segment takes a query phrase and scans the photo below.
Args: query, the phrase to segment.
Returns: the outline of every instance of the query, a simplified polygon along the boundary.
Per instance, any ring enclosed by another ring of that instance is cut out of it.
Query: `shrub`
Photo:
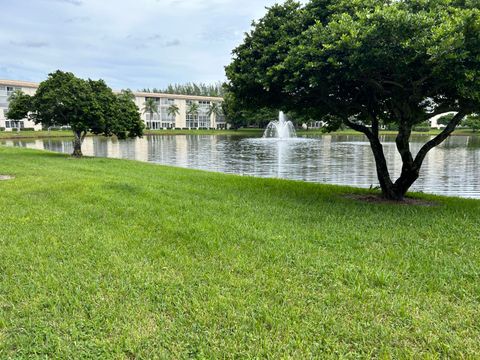
[[[431,130],[431,126],[429,121],[427,121],[422,123],[421,123],[414,127],[413,130],[419,132],[429,132]]]

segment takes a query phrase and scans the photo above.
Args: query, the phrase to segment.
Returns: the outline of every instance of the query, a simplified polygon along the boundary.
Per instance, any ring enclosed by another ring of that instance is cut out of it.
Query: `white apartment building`
[[[211,104],[214,103],[221,105],[223,99],[218,97],[195,96],[157,93],[134,92],[135,98],[135,102],[140,112],[142,120],[145,122],[146,128],[155,130],[160,129],[222,129],[226,126],[224,117],[213,114],[208,115]],[[8,131],[25,129],[42,130],[42,125],[37,125],[27,119],[16,121],[11,120],[6,117],[8,106],[8,100],[11,94],[16,90],[20,90],[29,95],[34,95],[39,83],[10,80],[0,80],[0,130]],[[145,101],[150,98],[154,99],[158,106],[158,111],[152,114],[144,111]],[[198,112],[191,114],[189,112],[189,107],[194,103],[198,104]],[[179,111],[174,115],[169,112],[169,107],[175,104]]]

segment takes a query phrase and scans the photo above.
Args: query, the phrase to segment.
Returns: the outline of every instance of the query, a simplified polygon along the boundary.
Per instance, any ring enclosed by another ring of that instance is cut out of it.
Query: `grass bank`
[[[404,358],[480,358],[480,228],[480,201],[418,195],[439,205],[430,207],[364,203],[345,198],[344,194],[365,192],[349,188],[271,179],[259,179],[196,171],[122,160],[85,158],[78,160],[55,153],[0,147],[0,174],[15,175],[15,180],[0,181],[0,209],[2,216],[0,242],[0,358],[309,358],[362,358],[381,357]]]
[[[226,135],[249,136],[253,137],[262,135],[265,129],[253,128],[242,128],[237,130],[178,130],[174,129],[166,130],[145,130],[145,135]],[[44,138],[59,137],[73,137],[71,131],[67,130],[62,130],[60,131],[40,131],[0,132],[0,139]],[[361,135],[360,133],[353,130],[341,130],[330,133],[326,133],[319,129],[311,130],[307,130],[297,129],[297,135],[313,135],[317,136],[328,135]],[[465,129],[458,129],[451,135],[467,135],[471,136],[480,135],[480,133]],[[432,130],[428,132],[412,132],[412,135],[423,135],[427,136],[440,134],[440,130]],[[381,131],[380,135],[396,135],[396,131]]]
[[[331,133],[326,133],[319,129],[305,130],[298,129],[297,132],[298,135],[358,135],[362,135],[362,134],[352,129],[339,130]],[[480,132],[474,132],[469,129],[456,129],[450,136],[476,136],[480,135]],[[429,131],[424,132],[416,131],[412,131],[412,135],[421,136],[428,136],[437,135],[442,131],[438,129],[432,129]],[[388,130],[381,130],[379,135],[397,135],[398,131]]]
[[[243,128],[236,130],[201,130],[203,129],[195,130],[182,129],[156,130],[146,130],[145,133],[147,135],[200,135],[227,135],[250,136],[260,136],[264,133],[264,129],[254,128]]]
[[[27,130],[29,131],[0,131],[0,139],[12,139],[35,138],[39,138],[66,137],[73,137],[72,132],[68,130],[54,131],[33,131]]]

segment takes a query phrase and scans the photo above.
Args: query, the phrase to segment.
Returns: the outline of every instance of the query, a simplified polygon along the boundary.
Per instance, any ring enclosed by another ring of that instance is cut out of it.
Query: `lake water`
[[[138,139],[131,139],[123,141],[100,137],[87,137],[82,148],[85,155],[130,159],[168,165],[212,171],[261,177],[273,177],[323,183],[349,185],[360,187],[376,186],[378,182],[376,177],[374,161],[369,144],[363,136],[338,135],[302,138],[290,141],[274,141],[258,138],[248,138],[232,135],[154,135]],[[429,153],[423,165],[420,178],[411,189],[430,193],[475,198],[480,198],[480,137],[470,136],[453,136]],[[73,152],[71,140],[65,139],[51,138],[44,139],[0,140],[0,144],[69,153]],[[394,137],[385,136],[382,139],[391,174],[399,175],[401,168],[401,160],[396,150]],[[428,136],[413,137],[411,147],[414,155],[429,137]]]

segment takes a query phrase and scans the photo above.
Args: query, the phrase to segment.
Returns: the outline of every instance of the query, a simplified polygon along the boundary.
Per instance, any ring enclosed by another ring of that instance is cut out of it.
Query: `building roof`
[[[223,101],[223,98],[219,97],[188,95],[174,94],[160,93],[138,92],[133,92],[134,95],[138,97],[168,98],[182,99],[187,100],[200,100],[219,101]],[[34,82],[21,81],[13,80],[8,80],[0,79],[0,85],[14,86],[18,87],[33,88],[38,88],[39,84]],[[118,93],[121,91],[116,91],[114,92]]]
[[[31,88],[37,88],[39,84],[34,82],[21,81],[13,80],[6,80],[0,79],[0,84],[2,85],[13,86]]]

